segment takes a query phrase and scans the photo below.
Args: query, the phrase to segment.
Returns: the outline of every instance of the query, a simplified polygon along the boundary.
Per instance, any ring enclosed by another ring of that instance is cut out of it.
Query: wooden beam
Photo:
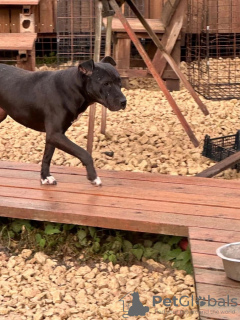
[[[111,56],[111,44],[112,26],[112,21],[113,17],[112,16],[108,16],[110,17],[107,17],[107,23],[106,34],[105,51],[105,56]],[[107,113],[107,108],[103,106],[102,105],[102,110],[101,127],[101,133],[104,134],[106,133],[106,129]]]
[[[240,161],[240,151],[238,151],[238,152],[228,157],[220,162],[196,175],[196,177],[201,177],[210,178],[229,168],[230,168],[236,164]]]
[[[172,57],[167,53],[165,48],[157,36],[151,28],[147,21],[143,17],[138,9],[132,1],[133,0],[126,0],[129,5],[133,11],[139,19],[143,25],[153,41],[159,50],[161,50],[163,56],[167,61],[171,67],[181,80],[198,105],[199,107],[205,115],[208,115],[209,113],[206,107],[200,99],[189,82],[176,63]]]
[[[168,26],[179,4],[179,2],[182,0],[168,0],[164,5],[161,17],[161,21],[162,21],[165,27]]]
[[[187,0],[180,0],[178,7],[177,7],[169,25],[166,28],[166,30],[161,40],[161,44],[165,47],[166,53],[171,54],[173,49],[180,34],[183,25],[184,19],[184,15],[186,11],[187,5]],[[166,60],[163,56],[161,50],[157,49],[157,50],[153,59],[153,63],[160,76],[162,76],[164,70],[167,64]]]
[[[94,58],[94,62],[99,62],[100,58],[101,42],[101,37],[102,31],[101,33],[102,23],[102,2],[98,0],[95,1],[96,5],[96,12],[95,33],[95,39]],[[94,130],[95,117],[96,109],[96,103],[95,103],[90,106],[88,132],[87,150],[91,155],[92,153],[93,146]]]

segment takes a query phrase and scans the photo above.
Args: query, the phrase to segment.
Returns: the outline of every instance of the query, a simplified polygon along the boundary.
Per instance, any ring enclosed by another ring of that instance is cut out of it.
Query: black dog
[[[21,124],[32,129],[46,133],[46,142],[41,171],[41,184],[56,184],[56,180],[50,174],[50,164],[55,148],[58,148],[78,158],[86,168],[88,178],[94,185],[101,185],[101,180],[97,176],[91,155],[86,151],[69,140],[64,134],[79,114],[84,112],[91,103],[97,102],[103,105],[112,111],[117,111],[126,107],[126,99],[121,90],[121,80],[119,75],[114,67],[117,63],[110,57],[106,57],[100,62],[96,64],[91,60],[82,63],[77,67],[73,67],[66,70],[33,72],[27,71],[11,66],[0,64],[0,122],[4,120],[8,115],[16,121]]]

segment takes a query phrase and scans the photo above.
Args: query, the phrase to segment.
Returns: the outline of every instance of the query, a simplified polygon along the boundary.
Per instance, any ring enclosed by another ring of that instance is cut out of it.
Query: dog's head
[[[112,111],[117,111],[126,108],[127,99],[121,91],[121,82],[120,75],[114,67],[116,64],[114,60],[111,57],[107,56],[98,63],[95,63],[91,60],[81,63],[78,67],[80,73],[84,79],[85,83],[85,89],[89,98],[94,102],[97,102],[103,105],[107,108]]]

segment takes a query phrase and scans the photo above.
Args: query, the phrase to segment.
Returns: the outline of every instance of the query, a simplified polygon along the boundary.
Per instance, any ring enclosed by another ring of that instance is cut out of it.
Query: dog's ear
[[[79,63],[78,69],[80,72],[86,75],[92,75],[92,73],[95,67],[94,62],[92,59],[90,60],[89,60],[80,64]]]
[[[108,56],[104,57],[101,61],[103,63],[108,63],[114,66],[116,66],[116,63],[112,57]]]

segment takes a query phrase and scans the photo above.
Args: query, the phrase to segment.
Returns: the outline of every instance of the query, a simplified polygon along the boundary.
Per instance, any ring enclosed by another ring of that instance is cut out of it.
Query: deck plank
[[[197,283],[216,285],[222,286],[230,288],[236,288],[240,289],[240,283],[236,281],[232,280],[225,275],[227,274],[223,271],[210,270],[195,268],[194,271],[195,279]],[[231,291],[230,289],[227,290]]]
[[[228,306],[224,308],[219,308],[219,306],[211,307],[210,307],[207,305],[200,307],[200,319],[203,320],[239,320],[240,318],[240,313],[239,306],[236,307]]]
[[[214,210],[215,215],[224,218],[240,219],[238,212],[240,208],[240,204],[238,200],[240,196],[240,190],[228,191],[216,190],[215,187],[211,190],[203,186],[197,188],[193,188],[188,185],[177,186],[160,182],[157,184],[149,181],[145,181],[142,186],[137,180],[118,180],[106,177],[103,181],[104,187],[100,194],[105,195],[109,195],[109,191],[113,195],[120,195],[126,198],[140,198],[155,201],[165,201],[186,204],[193,204],[195,207],[196,214],[203,215],[212,215]],[[85,176],[67,175],[61,174],[58,178],[60,189],[63,181],[69,184],[65,190],[71,192],[71,189],[76,191],[79,186],[80,190],[84,188],[91,189],[94,194],[95,192],[87,180]],[[10,178],[16,180],[21,178],[39,181],[39,172],[19,171],[7,169],[7,170],[0,169],[0,185],[9,185],[7,181],[4,177]],[[201,206],[207,206],[203,211]],[[216,213],[216,207],[219,207],[218,213]],[[209,196],[212,191],[211,198]],[[10,184],[11,186],[11,180],[9,180]]]
[[[198,228],[193,228],[189,229],[189,237],[193,240],[205,240],[210,242],[211,241],[225,243],[229,243],[229,232],[228,230],[224,231],[223,229],[220,233],[218,230],[213,229],[214,226],[213,225],[211,229]],[[235,233],[231,233],[231,242],[239,242],[240,240],[240,232],[233,232]]]
[[[206,254],[213,255],[214,255],[215,257],[217,248],[225,244],[227,243],[220,242],[212,242],[200,240],[195,240],[191,239],[191,252]]]
[[[236,287],[231,287],[231,288],[224,286],[221,285],[205,284],[197,282],[197,286],[196,284],[198,295],[202,297],[205,297],[206,300],[210,300],[212,298],[217,300],[220,299],[224,299],[227,303],[228,299],[228,295],[229,297],[229,304],[236,304],[240,305],[240,300],[236,301],[231,301],[232,298],[236,299],[240,297],[240,286]],[[211,292],[211,294],[208,293]]]
[[[193,251],[192,256],[192,261],[194,268],[208,269],[211,270],[223,271],[224,270],[222,260],[218,257],[215,255],[207,255],[209,254],[194,253]]]
[[[147,181],[167,183],[173,185],[177,184],[178,185],[205,186],[209,188],[215,187],[225,189],[240,189],[240,180],[209,179],[206,178],[182,176],[175,176],[160,174],[155,174],[144,172],[145,173],[135,172],[116,171],[106,170],[101,170],[101,177],[106,177],[118,179],[118,181],[124,180]],[[14,171],[23,171],[40,172],[40,165],[36,164],[28,163],[24,163],[9,161],[0,161],[0,169],[10,169]],[[51,173],[66,174],[70,176],[86,176],[86,169],[77,167],[55,166],[51,166]]]

